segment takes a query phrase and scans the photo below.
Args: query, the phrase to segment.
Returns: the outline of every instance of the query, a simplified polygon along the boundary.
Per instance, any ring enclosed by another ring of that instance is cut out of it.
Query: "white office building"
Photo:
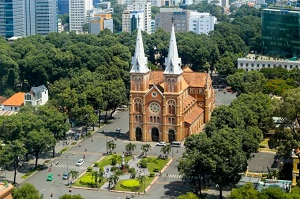
[[[237,68],[239,69],[243,69],[246,71],[261,70],[259,69],[266,68],[272,68],[281,67],[286,69],[289,70],[296,69],[294,68],[300,69],[300,61],[284,60],[285,59],[279,60],[268,58],[257,58],[259,59],[251,58],[238,58],[237,63],[238,61]]]
[[[200,13],[193,11],[191,13],[190,11],[189,24],[189,31],[191,31],[197,34],[204,34],[208,35],[210,31],[213,31],[214,29],[214,24],[216,23],[217,19],[209,13]]]
[[[87,19],[88,13],[88,11],[93,9],[93,1],[91,0],[70,0],[69,3],[69,17],[70,23],[69,25],[70,31],[75,31],[78,33],[82,33],[83,31],[83,25],[87,23],[88,21],[88,17]]]

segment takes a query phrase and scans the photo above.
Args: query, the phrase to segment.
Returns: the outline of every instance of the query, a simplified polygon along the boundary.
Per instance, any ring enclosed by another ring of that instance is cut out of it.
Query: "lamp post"
[[[70,185],[69,180],[69,170],[68,157],[68,152],[66,155],[67,163],[67,167],[68,181],[68,187]]]

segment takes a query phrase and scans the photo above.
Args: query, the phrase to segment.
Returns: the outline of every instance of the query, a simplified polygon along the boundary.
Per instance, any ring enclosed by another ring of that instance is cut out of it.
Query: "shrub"
[[[115,157],[111,159],[112,161],[112,163],[110,164],[115,165],[117,164],[117,159]]]
[[[117,170],[116,170],[115,174],[119,176],[125,173],[121,170],[119,169]]]
[[[150,173],[149,177],[154,177],[155,175],[155,173],[151,172]]]
[[[129,179],[131,180],[126,180],[121,183],[121,187],[125,189],[129,189],[138,188],[140,187],[140,184],[138,180],[134,179]]]
[[[147,161],[143,159],[142,161],[141,159],[140,166],[143,168],[147,168]]]
[[[45,164],[49,163],[51,161],[49,160],[45,160],[44,163]]]
[[[128,171],[130,167],[128,164],[127,165],[126,163],[125,167]]]
[[[115,172],[118,168],[114,166],[112,167],[111,167],[110,171],[114,172],[114,170]]]
[[[159,168],[154,168],[153,172],[159,172]]]
[[[86,169],[88,170],[86,171],[91,172],[93,168],[91,166]]]
[[[259,148],[267,148],[263,145],[259,145]]]
[[[136,168],[131,168],[127,171],[130,173],[137,171],[134,169]]]
[[[95,162],[94,165],[94,167],[98,167],[99,166],[99,162]]]
[[[72,145],[76,145],[78,143],[75,141],[70,144]]]

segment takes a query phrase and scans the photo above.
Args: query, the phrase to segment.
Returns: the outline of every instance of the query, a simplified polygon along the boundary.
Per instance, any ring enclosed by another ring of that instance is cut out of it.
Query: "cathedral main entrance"
[[[171,142],[175,141],[175,131],[172,129],[170,129],[168,133],[168,134],[169,143],[173,143]]]
[[[158,128],[154,127],[153,127],[151,131],[151,137],[153,142],[159,142],[159,132]]]
[[[142,131],[140,127],[137,127],[135,131],[136,141],[142,141]]]

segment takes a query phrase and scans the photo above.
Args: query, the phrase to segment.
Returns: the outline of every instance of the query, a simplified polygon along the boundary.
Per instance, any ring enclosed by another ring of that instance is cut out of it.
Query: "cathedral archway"
[[[171,128],[168,132],[168,135],[169,143],[173,143],[171,142],[175,141],[175,131],[172,129]]]
[[[159,142],[159,132],[158,128],[154,127],[153,127],[151,131],[151,137],[153,142]]]
[[[140,127],[137,127],[135,130],[136,141],[142,141],[142,131]]]

